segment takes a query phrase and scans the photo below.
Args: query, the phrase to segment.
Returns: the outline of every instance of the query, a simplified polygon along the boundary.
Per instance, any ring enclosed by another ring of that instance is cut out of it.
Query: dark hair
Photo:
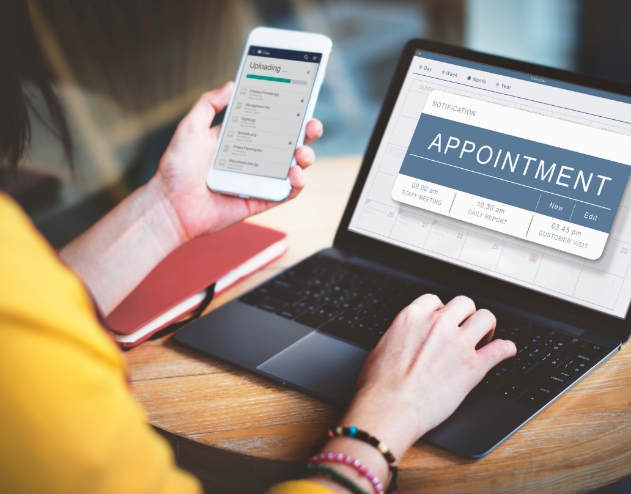
[[[31,128],[29,116],[29,109],[45,122],[35,109],[23,85],[27,81],[33,84],[41,93],[47,106],[53,133],[60,139],[69,162],[72,166],[72,141],[63,109],[51,82],[50,72],[42,56],[32,27],[27,0],[0,0],[0,165],[7,165],[14,168],[18,165],[31,138]]]

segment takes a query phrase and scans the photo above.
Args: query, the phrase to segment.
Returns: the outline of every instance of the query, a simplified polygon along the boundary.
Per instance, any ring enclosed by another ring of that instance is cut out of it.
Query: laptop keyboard
[[[427,292],[427,288],[407,280],[334,259],[324,255],[315,255],[283,272],[265,284],[243,295],[239,300],[260,309],[297,322],[370,350],[374,347],[400,311],[417,297]],[[518,352],[516,356],[501,363],[489,372],[467,397],[461,406],[466,406],[491,392],[538,408],[545,404],[588,370],[611,350],[573,336],[507,313],[493,310],[497,323],[494,338],[509,339],[516,344]],[[446,301],[454,296],[430,290]]]

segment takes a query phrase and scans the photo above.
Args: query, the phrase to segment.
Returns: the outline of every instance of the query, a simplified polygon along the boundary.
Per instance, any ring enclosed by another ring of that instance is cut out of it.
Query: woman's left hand
[[[220,89],[203,94],[188,114],[179,124],[168,147],[162,157],[156,174],[149,184],[165,203],[180,243],[193,239],[201,235],[215,232],[279,204],[279,203],[255,199],[245,199],[233,196],[218,194],[207,188],[206,177],[218,142],[219,126],[210,128],[210,124],[217,113],[224,109],[228,103],[235,86],[231,81]],[[313,150],[307,146],[301,146],[294,152],[298,166],[291,167],[289,174],[292,190],[287,200],[291,200],[299,194],[306,184],[306,175],[304,171],[316,159]],[[306,143],[319,138],[323,131],[322,124],[314,119],[308,122],[306,129]]]

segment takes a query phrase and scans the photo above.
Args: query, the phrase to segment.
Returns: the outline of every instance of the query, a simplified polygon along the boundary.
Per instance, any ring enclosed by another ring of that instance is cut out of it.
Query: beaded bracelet
[[[360,461],[342,453],[330,453],[321,453],[318,455],[312,456],[308,461],[309,464],[319,464],[325,462],[333,462],[347,465],[355,469],[357,472],[370,481],[376,494],[385,494],[382,484],[376,475],[371,472],[366,466],[362,465]]]
[[[306,469],[308,473],[313,474],[317,473],[326,475],[339,484],[346,488],[354,494],[369,494],[350,479],[340,473],[335,469],[322,464],[307,464]]]
[[[392,475],[392,479],[387,492],[389,493],[396,490],[398,473],[398,464],[396,459],[387,446],[387,445],[365,431],[358,428],[352,425],[347,427],[337,427],[324,433],[322,437],[314,446],[311,451],[311,455],[318,453],[327,441],[335,437],[348,437],[362,441],[376,448],[382,455],[387,462]]]

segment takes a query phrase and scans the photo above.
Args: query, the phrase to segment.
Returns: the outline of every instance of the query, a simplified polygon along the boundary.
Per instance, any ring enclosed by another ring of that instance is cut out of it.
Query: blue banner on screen
[[[401,168],[400,173],[538,213],[605,232],[609,232],[627,182],[631,168],[627,165],[606,160],[429,115],[422,115]]]
[[[608,134],[600,130],[434,90],[428,99],[409,146],[392,193],[393,199],[591,259],[597,259],[602,253],[623,195],[631,170],[628,161],[629,138]]]

